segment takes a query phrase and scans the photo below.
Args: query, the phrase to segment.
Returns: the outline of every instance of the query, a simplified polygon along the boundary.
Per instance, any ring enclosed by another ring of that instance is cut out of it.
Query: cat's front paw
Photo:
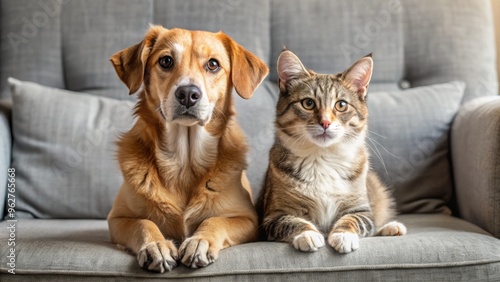
[[[349,232],[333,232],[329,234],[328,239],[328,243],[337,251],[341,253],[349,253],[359,248],[359,238],[358,234]]]
[[[325,240],[323,234],[320,233],[315,231],[309,230],[301,233],[293,238],[293,246],[298,250],[306,252],[312,252],[317,251],[317,250],[325,245]]]
[[[383,226],[378,232],[377,235],[384,236],[402,236],[406,234],[407,232],[407,228],[402,223],[395,221],[391,221]]]

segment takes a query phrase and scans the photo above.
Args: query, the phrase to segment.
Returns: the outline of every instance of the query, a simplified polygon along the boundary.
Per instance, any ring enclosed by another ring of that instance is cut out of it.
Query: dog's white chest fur
[[[218,152],[218,138],[213,136],[202,127],[197,125],[189,127],[178,125],[174,125],[168,129],[168,135],[167,140],[169,149],[172,148],[169,154],[169,157],[173,163],[177,164],[176,166],[180,171],[183,168],[191,168],[201,172],[206,168],[212,165],[216,161]]]
[[[345,152],[341,154],[336,154],[331,152],[323,153],[319,152],[313,152],[308,156],[301,160],[302,167],[301,172],[301,178],[307,183],[301,186],[302,193],[311,198],[316,200],[317,204],[317,213],[318,217],[313,219],[321,231],[327,234],[332,226],[333,221],[338,214],[339,202],[343,199],[346,194],[352,192],[352,183],[345,178],[351,173],[352,161],[352,152]]]

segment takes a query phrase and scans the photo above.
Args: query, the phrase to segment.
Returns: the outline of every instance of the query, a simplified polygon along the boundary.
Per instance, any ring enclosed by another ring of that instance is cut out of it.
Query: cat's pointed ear
[[[364,99],[367,93],[369,83],[371,79],[373,70],[373,62],[372,55],[370,54],[359,60],[355,63],[347,70],[342,74],[341,78],[349,84],[358,94],[360,98]]]
[[[303,65],[300,60],[295,54],[288,50],[283,50],[278,59],[277,66],[278,75],[280,83],[280,88],[285,87],[287,83],[291,80],[310,75],[306,68]]]

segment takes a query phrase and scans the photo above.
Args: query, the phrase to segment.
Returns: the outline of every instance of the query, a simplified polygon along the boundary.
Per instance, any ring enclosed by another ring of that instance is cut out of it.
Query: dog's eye
[[[214,59],[210,59],[207,64],[207,69],[213,72],[217,71],[218,69],[219,71],[220,66],[218,61]]]
[[[159,64],[162,68],[167,69],[171,69],[173,67],[174,63],[173,58],[170,56],[164,56],[159,59]]]

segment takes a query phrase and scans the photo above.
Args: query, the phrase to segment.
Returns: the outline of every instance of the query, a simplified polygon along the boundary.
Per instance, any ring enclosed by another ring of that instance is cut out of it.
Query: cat
[[[406,234],[407,230],[403,224],[392,220],[395,215],[395,203],[389,192],[369,166],[369,156],[366,143],[368,111],[366,101],[367,92],[373,69],[371,54],[362,58],[345,71],[338,74],[318,74],[305,68],[297,56],[287,49],[280,54],[277,65],[280,94],[276,109],[275,134],[275,142],[270,151],[269,164],[264,185],[256,204],[261,220],[261,228],[268,240],[283,241],[291,244],[300,251],[312,252],[325,245],[325,235],[330,246],[340,253],[349,253],[359,248],[359,238],[373,235],[392,236]]]

